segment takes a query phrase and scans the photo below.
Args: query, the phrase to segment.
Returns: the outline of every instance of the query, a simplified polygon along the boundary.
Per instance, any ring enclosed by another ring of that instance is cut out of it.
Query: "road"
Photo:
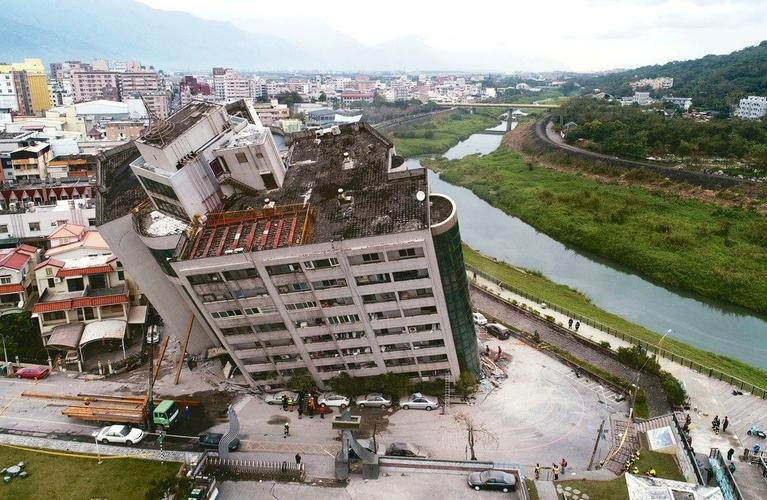
[[[570,353],[577,358],[599,367],[615,376],[627,381],[633,380],[636,375],[636,370],[630,368],[597,350],[592,348],[557,330],[546,320],[522,312],[505,304],[486,292],[472,286],[471,293],[472,302],[476,308],[494,317],[507,324],[529,333],[538,332],[542,340],[558,348]],[[669,407],[657,378],[643,374],[640,379],[640,384],[645,390],[651,413],[655,415],[668,413]]]

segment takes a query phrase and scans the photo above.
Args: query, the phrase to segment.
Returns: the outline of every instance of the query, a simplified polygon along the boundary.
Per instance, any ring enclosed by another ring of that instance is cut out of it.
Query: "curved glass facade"
[[[436,231],[433,225],[432,235],[450,322],[454,342],[461,371],[469,371],[479,378],[481,372],[476,334],[473,323],[468,281],[463,256],[459,226],[456,216],[445,222]]]

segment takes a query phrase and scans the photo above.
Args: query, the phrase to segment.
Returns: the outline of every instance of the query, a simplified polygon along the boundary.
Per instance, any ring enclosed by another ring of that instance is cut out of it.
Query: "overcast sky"
[[[526,56],[540,55],[559,62],[563,68],[581,71],[638,66],[699,57],[712,53],[727,53],[767,39],[767,0],[487,0],[475,2],[447,0],[438,1],[394,0],[379,2],[360,0],[290,0],[283,2],[268,2],[261,0],[138,0],[155,8],[185,11],[203,18],[230,21],[251,26],[251,31],[258,32],[260,23],[273,23],[275,17],[299,16],[316,18],[363,43],[372,45],[403,36],[417,36],[431,46],[444,49],[481,50],[489,46]],[[290,23],[285,23],[285,39],[290,39]]]

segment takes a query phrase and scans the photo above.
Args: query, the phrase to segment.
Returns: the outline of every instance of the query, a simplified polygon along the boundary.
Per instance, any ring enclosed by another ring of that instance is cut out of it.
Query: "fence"
[[[726,500],[742,500],[743,496],[730,470],[726,461],[718,448],[710,448],[709,460],[712,466],[713,471],[722,492]],[[719,467],[713,467],[714,463]]]
[[[739,378],[707,366],[675,353],[667,348],[658,349],[657,343],[652,343],[602,324],[592,319],[546,301],[501,281],[489,274],[466,264],[466,268],[476,276],[480,276],[492,282],[501,288],[537,303],[546,303],[547,308],[570,317],[581,323],[595,328],[603,332],[644,349],[648,352],[654,353],[711,378],[717,379],[763,399],[767,399],[767,389],[756,386]]]
[[[307,477],[304,465],[286,461],[279,462],[273,461],[226,459],[216,456],[207,456],[204,466],[205,474],[225,479],[238,480],[267,480],[290,481],[302,481]]]
[[[697,481],[699,485],[706,485],[695,457],[695,453],[689,444],[686,438],[686,434],[683,430],[678,420],[676,412],[672,414],[676,439],[678,439],[676,456],[682,472],[686,480],[689,482]]]

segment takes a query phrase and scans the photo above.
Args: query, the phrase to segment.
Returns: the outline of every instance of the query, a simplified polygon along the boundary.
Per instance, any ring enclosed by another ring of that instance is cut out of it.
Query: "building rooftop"
[[[30,245],[22,244],[15,248],[0,250],[0,268],[12,269],[18,271],[22,269],[27,264],[31,258],[38,250],[37,248]]]
[[[215,256],[230,252],[248,252],[280,247],[366,237],[426,229],[428,225],[428,207],[424,197],[417,199],[417,192],[429,192],[425,169],[390,171],[389,158],[392,143],[364,122],[339,126],[334,133],[329,129],[316,136],[312,131],[294,134],[295,141],[288,156],[288,169],[282,187],[259,196],[239,196],[228,201],[226,212],[210,214],[204,222],[191,228],[176,257],[182,260]]]
[[[167,145],[204,118],[206,114],[221,107],[217,104],[199,101],[194,101],[189,105],[181,109],[148,129],[139,141],[153,146],[160,147]]]

